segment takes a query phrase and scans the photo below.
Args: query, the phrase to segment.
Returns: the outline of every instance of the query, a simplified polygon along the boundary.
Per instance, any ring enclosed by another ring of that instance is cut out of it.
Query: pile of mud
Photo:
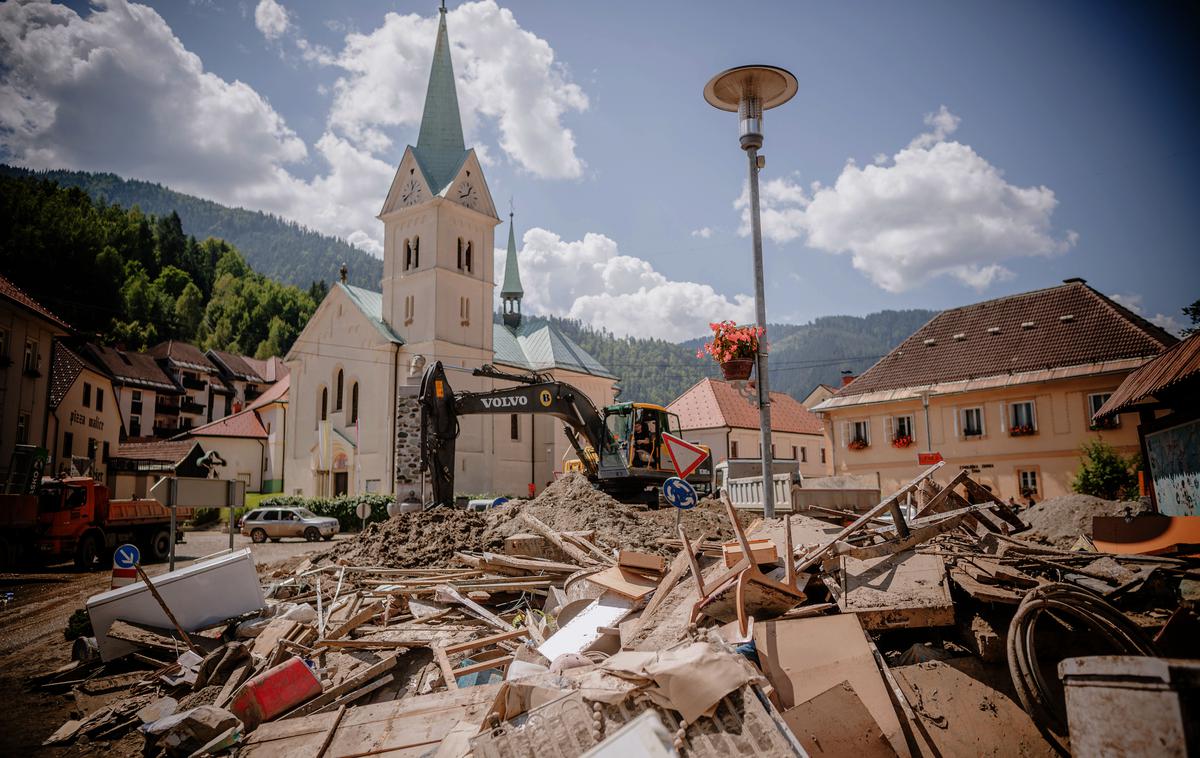
[[[526,532],[530,529],[516,518],[517,509],[522,509],[540,520],[556,531],[594,531],[593,541],[605,548],[623,548],[665,555],[674,554],[678,550],[660,545],[659,538],[674,538],[675,509],[667,507],[655,510],[639,505],[624,504],[593,487],[585,476],[571,472],[559,479],[532,500],[512,502],[509,514],[496,513],[496,517],[510,516],[497,523],[491,534],[501,538],[519,532]],[[704,535],[711,539],[733,539],[733,533],[720,501],[705,498],[696,508],[683,512],[681,522],[690,538],[694,539]]]
[[[1134,515],[1143,509],[1141,503],[1134,501],[1111,501],[1089,495],[1072,494],[1045,500],[1028,509],[1019,511],[1018,516],[1031,527],[1028,531],[1018,534],[1020,538],[1065,549],[1071,547],[1081,535],[1092,538],[1092,518],[1096,516],[1122,516],[1128,508]]]
[[[464,550],[483,551],[498,551],[503,545],[503,538],[488,537],[489,522],[483,515],[473,512],[442,508],[432,511],[401,514],[384,521],[370,524],[344,551],[337,551],[327,554],[330,559],[350,565],[395,568],[411,568],[452,565],[455,551]]]

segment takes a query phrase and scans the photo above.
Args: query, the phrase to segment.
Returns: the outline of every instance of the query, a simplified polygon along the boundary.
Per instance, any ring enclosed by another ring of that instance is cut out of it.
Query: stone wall
[[[420,408],[417,396],[417,387],[402,385],[398,388],[395,449],[396,473],[396,493],[401,499],[408,494],[409,489],[418,489],[421,480],[420,461]]]

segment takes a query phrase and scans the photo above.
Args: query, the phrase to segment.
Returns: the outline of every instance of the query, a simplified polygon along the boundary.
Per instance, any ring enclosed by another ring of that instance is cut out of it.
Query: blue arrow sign
[[[140,562],[140,553],[137,547],[131,544],[123,544],[115,550],[113,555],[114,567],[124,569],[130,569]]]
[[[662,489],[664,497],[669,504],[681,510],[693,509],[698,503],[698,497],[694,488],[686,481],[678,477],[671,477],[664,482]]]

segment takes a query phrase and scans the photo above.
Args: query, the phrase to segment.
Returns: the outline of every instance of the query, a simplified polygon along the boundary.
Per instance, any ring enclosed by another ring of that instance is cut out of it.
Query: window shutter
[[[894,440],[896,435],[895,426],[895,418],[890,416],[889,415],[888,419],[888,430],[889,440]]]
[[[1007,432],[1009,427],[1008,422],[1008,415],[1007,417],[1008,406],[1007,402],[1001,402],[1001,413],[1000,417],[1001,421],[1000,428],[1000,432],[1003,433]]]
[[[845,420],[842,424],[843,431],[841,443],[841,447],[847,447],[851,430],[850,422]]]
[[[1035,431],[1038,429],[1036,406],[1036,399],[1030,399],[1029,403],[1030,415],[1030,423]]]
[[[955,437],[963,436],[960,433],[960,410],[956,405],[952,409],[954,420],[953,428]]]

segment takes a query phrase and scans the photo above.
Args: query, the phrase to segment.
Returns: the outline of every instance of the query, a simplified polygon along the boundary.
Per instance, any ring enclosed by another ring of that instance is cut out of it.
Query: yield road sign
[[[667,447],[668,454],[680,479],[685,478],[695,470],[708,456],[708,452],[702,447],[695,445],[668,433],[663,433],[662,437]]]
[[[698,502],[698,497],[694,487],[681,478],[671,477],[665,481],[662,488],[664,497],[670,505],[681,510],[688,510],[694,508]]]

